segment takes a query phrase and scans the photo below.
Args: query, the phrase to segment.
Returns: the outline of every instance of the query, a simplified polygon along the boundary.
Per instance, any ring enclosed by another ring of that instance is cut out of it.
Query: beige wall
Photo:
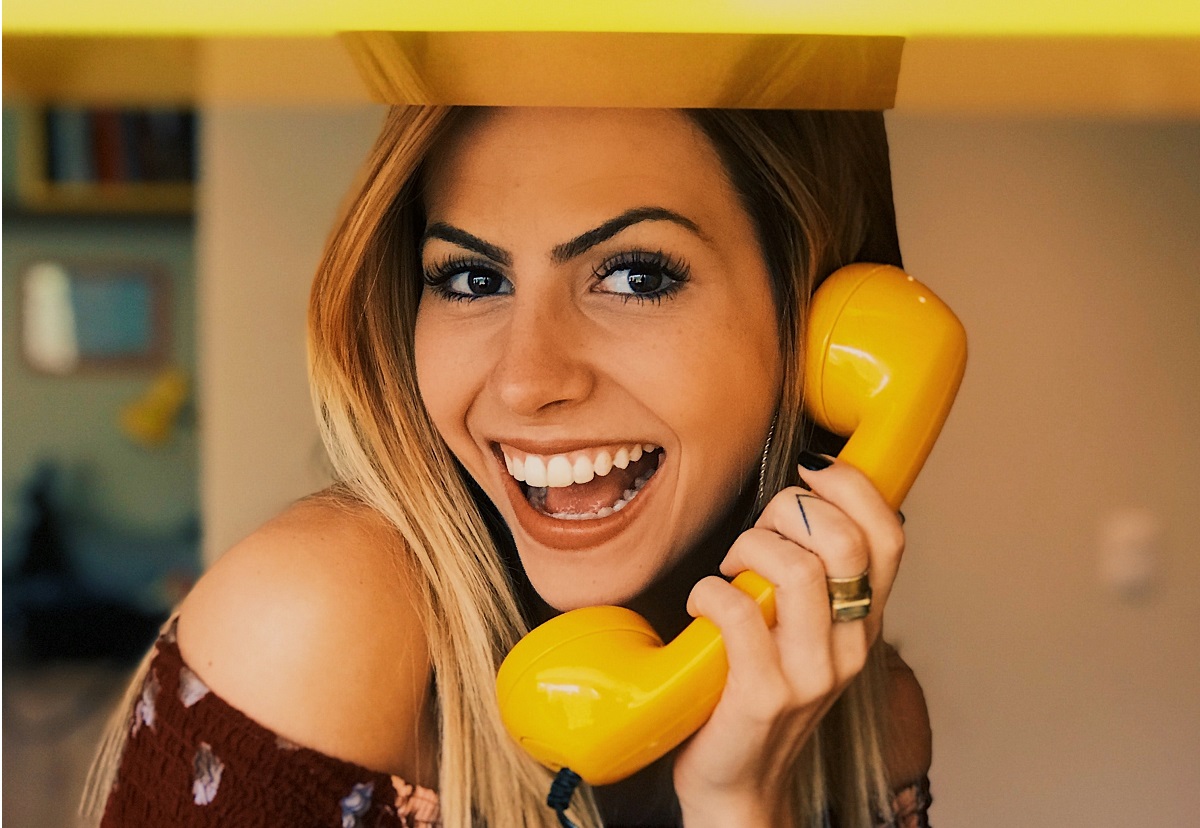
[[[923,679],[934,717],[936,822],[949,825],[1186,825],[1200,810],[1194,770],[1200,766],[1200,583],[1200,358],[1200,123],[1177,124],[896,118],[891,120],[897,201],[908,268],[937,287],[963,318],[971,337],[972,355],[960,400],[930,465],[908,502],[910,551],[888,628]],[[1148,506],[1162,523],[1159,584],[1139,602],[1123,599],[1100,579],[1100,526],[1117,509]]]
[[[889,616],[889,632],[923,679],[935,728],[934,823],[966,826],[1185,825],[1200,811],[1194,773],[1200,762],[1200,516],[1195,506],[1200,486],[1200,273],[1200,123],[1172,124],[894,117],[890,118],[901,233],[909,270],[937,288],[964,319],[972,339],[972,359],[958,405],[925,473],[908,501],[910,551]],[[336,205],[379,120],[377,109],[349,111],[215,111],[206,119],[204,213],[200,229],[202,472],[208,559],[322,479],[304,377],[302,323],[306,286]],[[1126,599],[1099,579],[1099,525],[1115,511],[1135,504],[1150,507],[1163,525],[1158,586],[1140,600]]]
[[[382,108],[368,107],[322,109],[265,109],[214,106],[203,119],[202,174],[197,240],[200,333],[199,392],[203,434],[200,459],[205,561],[212,559],[294,499],[323,486],[327,480],[324,457],[314,421],[305,372],[304,314],[311,278],[340,203],[381,122]]]

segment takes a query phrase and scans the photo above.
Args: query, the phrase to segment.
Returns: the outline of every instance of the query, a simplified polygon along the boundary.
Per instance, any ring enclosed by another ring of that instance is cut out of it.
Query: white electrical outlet
[[[1137,599],[1145,597],[1152,589],[1158,578],[1161,562],[1162,522],[1154,511],[1145,506],[1128,506],[1115,509],[1101,521],[1099,529],[1099,573],[1101,582],[1125,599]]]

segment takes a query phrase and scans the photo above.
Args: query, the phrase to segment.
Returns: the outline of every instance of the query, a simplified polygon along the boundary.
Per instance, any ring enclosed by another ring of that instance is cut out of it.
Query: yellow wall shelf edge
[[[1192,0],[1141,0],[1138,4],[1113,0],[1047,2],[1040,0],[913,0],[901,3],[890,0],[619,0],[571,3],[554,0],[527,0],[521,3],[496,3],[491,0],[444,0],[439,3],[404,3],[375,0],[257,0],[210,0],[204,3],[166,3],[161,0],[115,0],[99,4],[91,0],[9,0],[4,5],[4,32],[29,34],[184,35],[318,35],[350,30],[457,31],[607,31],[886,34],[909,36],[1200,36],[1200,4]]]

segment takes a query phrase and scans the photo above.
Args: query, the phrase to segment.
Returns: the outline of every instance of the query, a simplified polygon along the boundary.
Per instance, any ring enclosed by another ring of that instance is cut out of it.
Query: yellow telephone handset
[[[637,613],[618,607],[591,607],[564,613],[530,632],[509,654],[498,672],[497,687],[502,716],[508,731],[529,754],[552,770],[569,767],[592,785],[610,784],[633,774],[681,743],[707,720],[720,697],[728,668],[718,628],[705,618],[697,618],[667,646]],[[839,457],[864,472],[893,507],[898,509],[937,438],[961,381],[966,359],[966,336],[957,318],[932,292],[895,267],[856,263],[832,274],[814,295],[805,352],[805,389],[808,412],[824,429],[850,437]],[[757,600],[769,624],[775,623],[773,587],[754,572],[742,572],[732,583]]]

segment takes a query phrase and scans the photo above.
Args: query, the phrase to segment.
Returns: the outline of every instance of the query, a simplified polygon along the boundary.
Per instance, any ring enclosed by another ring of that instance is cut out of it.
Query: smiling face
[[[677,561],[725,514],[744,485],[753,485],[781,382],[781,355],[771,288],[753,228],[709,140],[683,115],[670,111],[510,109],[476,114],[431,159],[424,187],[427,224],[421,254],[426,281],[415,326],[416,367],[422,399],[441,436],[506,519],[528,576],[541,597],[558,609],[629,601]]]

